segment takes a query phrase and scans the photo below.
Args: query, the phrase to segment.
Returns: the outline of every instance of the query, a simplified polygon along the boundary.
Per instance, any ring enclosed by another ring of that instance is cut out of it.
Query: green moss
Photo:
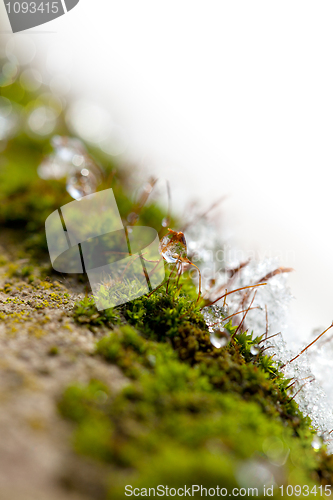
[[[118,314],[116,310],[112,309],[107,309],[103,311],[98,311],[95,305],[93,298],[87,297],[76,304],[73,312],[73,316],[75,321],[80,324],[85,324],[89,326],[89,327],[105,325],[111,327],[119,323],[120,319]]]
[[[110,363],[117,365],[132,382],[116,395],[104,386],[105,399],[96,406],[95,399],[87,396],[100,387],[94,382],[85,386],[72,386],[64,394],[60,405],[61,413],[76,421],[75,440],[76,450],[110,464],[117,471],[114,476],[114,485],[110,490],[110,498],[122,498],[125,484],[132,484],[139,488],[164,484],[180,488],[185,482],[210,486],[215,483],[231,488],[239,486],[239,471],[243,464],[257,462],[272,468],[268,443],[277,443],[280,455],[275,457],[278,464],[280,482],[294,484],[313,484],[317,481],[330,485],[333,469],[333,460],[327,456],[324,447],[317,454],[312,448],[313,432],[310,420],[300,413],[288,387],[290,381],[283,376],[272,358],[261,353],[255,355],[251,354],[251,347],[262,339],[245,332],[238,333],[226,347],[218,349],[212,346],[206,324],[196,302],[196,291],[186,277],[181,278],[179,288],[174,284],[162,286],[154,293],[108,311],[98,312],[91,300],[87,299],[76,306],[74,315],[77,321],[78,311],[110,327],[113,331],[97,342],[96,353]],[[96,447],[87,448],[90,425],[95,425],[99,433],[104,427],[106,439],[96,456]],[[73,390],[85,402],[79,421],[67,412]],[[232,337],[236,329],[230,321],[226,327]],[[133,478],[128,479],[127,467],[133,468]],[[95,422],[100,418],[103,423],[98,427]],[[106,314],[110,321],[102,320]]]
[[[326,455],[325,446],[316,453],[311,446],[314,432],[310,421],[300,413],[288,387],[290,381],[285,379],[270,356],[251,354],[251,346],[260,342],[260,338],[242,331],[224,348],[218,349],[212,346],[193,283],[185,274],[178,283],[165,284],[155,292],[113,309],[98,311],[92,299],[87,297],[76,304],[71,314],[73,319],[83,330],[87,328],[97,334],[95,355],[101,363],[116,365],[128,382],[122,390],[115,391],[112,381],[91,380],[88,384],[71,383],[63,393],[59,402],[59,411],[73,426],[72,445],[78,454],[90,457],[102,466],[101,473],[110,480],[110,499],[124,498],[124,485],[129,484],[141,488],[167,484],[176,488],[197,483],[209,488],[217,484],[229,488],[238,487],[245,467],[261,466],[274,475],[277,484],[333,484],[333,458]],[[3,232],[8,228],[17,252],[15,263],[0,255],[0,265],[7,281],[0,290],[9,296],[3,300],[7,310],[0,313],[0,322],[6,324],[8,333],[19,336],[22,323],[28,321],[26,331],[30,336],[41,337],[46,333],[44,325],[51,320],[45,313],[50,309],[68,308],[71,298],[61,287],[50,281],[52,271],[48,257],[44,226],[47,215],[72,200],[66,191],[65,181],[45,181],[38,178],[37,167],[45,155],[51,152],[49,139],[29,138],[22,128],[1,154],[0,185],[0,226]],[[127,181],[128,173],[96,149],[90,152],[104,167],[107,174],[114,172],[112,183],[105,183],[100,189],[112,187],[121,214],[124,220],[137,208]],[[149,203],[140,211],[137,224],[150,226],[160,231],[165,212],[155,203]],[[25,106],[38,97],[25,91],[18,81],[4,88],[1,94]],[[23,310],[28,303],[38,319],[32,321],[28,311],[18,310],[7,312],[9,305]],[[30,296],[26,301],[10,295],[25,288]],[[55,344],[45,350],[48,356],[62,355]],[[55,133],[68,134],[61,116]],[[231,322],[226,326],[231,337],[236,331]],[[87,284],[85,275],[78,275],[77,283]],[[120,297],[124,292],[121,284],[116,292]],[[71,325],[66,323],[59,327],[71,330]],[[45,256],[47,264],[40,265]]]
[[[116,329],[97,343],[97,353],[118,366],[133,380],[119,394],[113,394],[109,387],[96,380],[87,385],[72,385],[65,392],[59,404],[60,412],[75,423],[74,444],[76,450],[112,466],[119,489],[113,485],[110,490],[110,498],[120,498],[125,484],[133,484],[137,487],[153,487],[163,483],[176,488],[186,483],[212,486],[214,483],[237,488],[238,482],[237,476],[240,464],[256,461],[271,468],[272,452],[270,445],[273,441],[279,444],[275,457],[280,476],[304,484],[311,484],[319,480],[318,471],[324,452],[314,453],[311,444],[313,435],[306,420],[299,414],[297,424],[286,426],[280,412],[263,411],[263,406],[255,399],[246,397],[239,391],[217,389],[209,374],[203,374],[201,363],[194,366],[180,360],[176,352],[169,344],[146,340],[128,325]],[[251,375],[257,385],[268,383],[261,367]],[[289,408],[289,419],[296,411],[296,405]],[[128,466],[134,470],[132,476],[128,477]],[[260,397],[267,400],[267,395],[263,393]],[[297,457],[297,463],[290,457]]]
[[[53,346],[48,350],[48,354],[51,356],[57,356],[59,353],[59,348],[57,346]]]

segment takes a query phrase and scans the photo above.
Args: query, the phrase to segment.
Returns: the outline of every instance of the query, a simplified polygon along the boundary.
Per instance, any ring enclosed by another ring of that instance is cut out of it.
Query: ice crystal
[[[213,281],[217,284],[222,284],[225,276],[225,267],[223,246],[219,240],[215,226],[206,219],[202,217],[197,223],[189,225],[185,231],[186,239],[188,243],[188,256],[191,261],[200,267],[202,274],[202,286],[203,290],[208,290],[211,286],[211,282]]]
[[[84,196],[94,193],[96,191],[98,184],[97,178],[92,171],[85,168],[82,169],[77,171],[67,179],[66,189],[71,196],[75,199],[80,199]]]
[[[215,329],[222,329],[226,322],[224,318],[228,317],[228,307],[224,306],[211,305],[213,306],[208,306],[204,308],[202,312],[205,320],[208,327],[209,332],[213,333]]]
[[[51,143],[55,151],[45,159],[38,168],[38,173],[41,178],[46,179],[61,179],[73,174],[74,174],[78,167],[83,168],[86,151],[82,142],[77,139],[56,136],[52,139]]]
[[[333,441],[330,432],[333,428],[333,390],[329,375],[333,368],[333,345],[329,341],[333,336],[323,338],[295,360],[290,362],[302,349],[299,345],[295,345],[296,334],[290,324],[289,307],[292,297],[288,284],[288,273],[278,271],[279,263],[276,259],[268,258],[258,262],[254,260],[246,262],[228,260],[226,249],[219,240],[213,225],[203,219],[186,230],[190,258],[200,267],[206,292],[206,298],[213,301],[222,295],[225,289],[229,292],[236,289],[261,283],[265,277],[270,276],[264,281],[268,284],[253,289],[233,293],[227,296],[228,310],[225,309],[225,298],[202,310],[214,346],[215,330],[223,330],[225,317],[248,308],[254,298],[251,308],[246,315],[243,328],[258,335],[263,335],[262,349],[276,360],[281,367],[286,377],[291,379],[290,396],[298,403],[300,411],[311,418],[313,427],[319,435],[313,439],[313,449],[320,449],[323,440],[327,444],[329,452],[333,453]],[[251,353],[256,356],[261,348],[256,345],[251,347]],[[234,316],[234,324],[239,324],[244,314]],[[284,340],[287,335],[289,344]]]

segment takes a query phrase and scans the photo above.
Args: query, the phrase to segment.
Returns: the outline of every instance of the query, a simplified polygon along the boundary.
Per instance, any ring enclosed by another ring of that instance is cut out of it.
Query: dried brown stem
[[[226,196],[224,195],[216,201],[204,212],[196,217],[195,220],[190,221],[183,227],[183,231],[187,229],[189,227],[195,222],[197,223],[198,221],[199,220],[205,217],[214,209],[225,200]]]
[[[226,272],[230,274],[229,278],[231,278],[246,266],[250,263],[250,259],[247,260],[247,261],[240,263],[240,265],[238,267],[230,269],[226,269]]]
[[[286,390],[286,391],[294,385],[295,385],[296,381],[295,379],[294,382],[293,382],[287,386],[285,390]]]
[[[305,382],[300,388],[288,401],[288,403],[292,401],[300,392],[307,384],[311,383],[316,379],[314,378],[309,381]]]
[[[167,282],[165,281],[164,281],[159,285],[146,296],[149,297],[161,287]]]
[[[171,279],[171,275],[172,276],[177,265],[178,261],[176,261],[171,271],[167,281],[166,293],[168,293],[169,284]]]
[[[241,328],[250,309],[254,301],[257,291],[258,290],[256,290],[253,297],[249,307],[246,311],[243,317],[241,322],[232,336],[233,339]]]
[[[223,317],[223,321],[225,321],[239,314],[246,312],[248,309],[244,309],[244,310],[239,311],[224,318]],[[249,309],[250,310],[252,310],[260,308],[259,306],[255,306],[255,307]],[[217,322],[213,324],[210,326],[214,326],[219,323]]]
[[[172,208],[171,199],[171,193],[170,184],[168,180],[166,182],[167,188],[168,206],[167,214],[166,219],[166,223],[164,227],[163,226],[159,232],[159,237],[161,237],[161,235],[163,232],[165,228],[166,225],[167,227],[170,223],[171,219],[171,212]]]
[[[282,273],[286,273],[294,271],[294,270],[295,269],[291,268],[280,267],[271,272],[267,274],[256,283],[260,283],[263,281],[267,281],[271,278],[277,275]]]
[[[257,284],[239,288],[226,293],[216,299],[212,302],[202,307],[201,310],[205,307],[208,307],[213,305],[220,300],[225,297],[229,295],[237,292],[240,291],[266,285],[268,283],[259,283]]]
[[[332,324],[324,331],[318,336],[317,336],[315,340],[314,340],[302,350],[299,354],[289,361],[289,363],[291,363],[301,356],[301,355],[315,343],[329,330],[333,327],[333,321]],[[281,367],[281,369],[285,367],[287,363]]]
[[[270,348],[273,348],[275,346],[267,346],[261,349],[261,353]]]
[[[265,304],[265,308],[266,320],[266,328],[265,335],[267,341],[268,330],[269,328],[268,319],[268,315],[267,304]]]
[[[265,338],[259,341],[258,344],[262,343],[263,342],[276,336],[281,334],[281,332],[279,332],[275,334]]]
[[[193,266],[198,270],[199,276],[199,289],[198,296],[196,301],[196,305],[198,303],[201,295],[201,285],[202,281],[201,272],[199,268],[192,262],[189,260],[186,261]]]

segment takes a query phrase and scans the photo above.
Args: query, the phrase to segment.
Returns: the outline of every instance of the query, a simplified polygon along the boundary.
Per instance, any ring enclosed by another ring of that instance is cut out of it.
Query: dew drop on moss
[[[77,171],[71,176],[67,178],[66,188],[71,197],[77,200],[81,199],[83,197],[96,192],[97,186],[98,185],[97,180],[95,176],[91,171],[86,168]]]
[[[250,351],[252,355],[256,355],[259,354],[260,350],[260,349],[259,345],[252,345],[250,349]]]
[[[316,451],[317,451],[321,448],[322,444],[322,443],[321,439],[317,436],[315,436],[311,444],[312,448]]]
[[[210,339],[213,346],[217,348],[221,348],[227,345],[227,344],[229,340],[229,336],[228,332],[219,330],[216,330],[210,334]]]

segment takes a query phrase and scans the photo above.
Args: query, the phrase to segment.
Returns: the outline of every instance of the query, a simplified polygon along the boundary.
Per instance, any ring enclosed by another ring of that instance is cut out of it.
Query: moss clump
[[[116,308],[98,311],[92,299],[88,297],[74,305],[74,298],[49,278],[52,272],[47,254],[44,226],[47,215],[72,200],[66,191],[65,181],[45,181],[38,178],[37,168],[43,157],[50,152],[49,138],[30,138],[22,127],[1,153],[0,168],[0,220],[2,243],[16,259],[0,257],[1,272],[3,276],[0,319],[1,329],[18,338],[24,332],[27,344],[38,337],[42,346],[41,351],[51,365],[63,368],[69,360],[62,357],[67,345],[60,340],[64,332],[75,346],[70,363],[91,355],[91,331],[96,334],[95,360],[88,359],[83,372],[91,361],[100,367],[98,373],[114,373],[108,365],[114,365],[126,377],[127,385],[120,390],[107,378],[82,384],[73,379],[63,392],[57,405],[61,414],[73,426],[73,443],[80,465],[85,463],[81,456],[90,457],[99,469],[97,491],[106,480],[110,481],[109,495],[111,499],[124,498],[124,487],[127,483],[140,488],[162,485],[177,487],[194,484],[209,488],[216,485],[230,489],[246,484],[260,488],[263,476],[267,486],[275,480],[276,484],[333,484],[333,458],[326,455],[325,446],[315,453],[311,446],[314,432],[308,419],[299,412],[286,381],[271,357],[251,354],[251,346],[261,339],[241,331],[224,348],[218,349],[212,346],[206,324],[197,304],[197,293],[191,280],[184,276],[178,286],[172,282],[147,295]],[[104,167],[107,174],[112,173],[112,183],[104,184],[101,189],[112,187],[122,218],[127,221],[138,218],[137,224],[150,226],[160,231],[164,212],[157,204],[148,202],[141,210],[132,198],[127,172],[96,150],[91,152]],[[39,97],[23,89],[18,80],[3,88],[2,95],[27,107]],[[61,115],[54,134],[69,135]],[[81,293],[87,280],[82,274],[75,284]],[[236,331],[231,322],[226,326],[231,338]],[[48,265],[40,266],[44,255]],[[52,341],[44,337],[51,330]],[[40,368],[50,375],[48,368]]]
[[[165,285],[154,293],[119,307],[113,311],[114,318],[109,316],[112,310],[97,312],[92,302],[87,299],[76,306],[75,314],[83,309],[101,323],[106,313],[109,318],[108,326],[114,330],[96,343],[96,353],[108,362],[117,365],[132,381],[119,395],[114,395],[107,386],[102,388],[96,380],[86,386],[71,385],[65,392],[59,406],[63,415],[76,422],[74,443],[77,451],[109,463],[119,488],[110,488],[110,499],[123,496],[125,482],[132,484],[122,469],[133,468],[133,481],[138,488],[166,484],[181,487],[185,482],[210,486],[215,483],[232,488],[240,484],[239,474],[242,468],[262,466],[275,469],[280,484],[311,484],[320,481],[324,484],[330,484],[332,473],[332,460],[327,456],[324,448],[316,454],[311,445],[314,434],[309,419],[301,414],[288,389],[290,381],[284,378],[270,356],[251,354],[251,346],[261,341],[246,332],[238,333],[226,347],[218,349],[212,346],[204,319],[194,299],[195,291],[185,277],[181,281],[181,290],[172,284],[167,290]],[[90,395],[94,390],[103,392],[103,402],[97,402]],[[73,397],[80,414],[79,418],[71,409]],[[226,327],[232,337],[236,329],[230,321]],[[105,440],[99,436],[105,431]],[[94,437],[93,427],[99,435]],[[275,460],[269,455],[276,453]]]
[[[214,388],[219,391],[237,393],[245,399],[255,401],[261,406],[263,411],[273,417],[279,417],[294,428],[296,432],[301,432],[301,428],[308,428],[309,420],[300,417],[296,403],[292,400],[286,389],[290,381],[282,376],[271,358],[261,355],[253,356],[250,351],[252,345],[260,342],[260,338],[253,338],[251,334],[243,333],[239,334],[225,348],[217,349],[212,345],[207,327],[198,305],[191,300],[192,288],[186,291],[186,286],[179,292],[175,286],[170,286],[167,293],[166,285],[153,294],[139,298],[116,309],[117,313],[112,310],[97,312],[93,302],[88,299],[77,306],[74,316],[84,311],[84,318],[92,317],[94,322],[102,323],[106,315],[108,319],[108,325],[112,328],[121,322],[135,326],[146,339],[171,344],[179,359],[196,368],[202,377],[207,377]],[[104,339],[98,349],[108,360],[117,364],[128,374],[136,371],[136,362],[139,352],[125,351],[117,336],[113,335],[109,339]],[[235,329],[230,321],[226,327],[232,337]],[[189,286],[185,276],[180,284]],[[144,344],[140,344],[140,349],[144,349]]]
[[[107,385],[95,380],[86,385],[74,384],[66,389],[59,404],[62,415],[76,423],[73,445],[77,451],[109,464],[117,485],[110,488],[110,498],[122,498],[125,484],[133,484],[137,487],[153,487],[163,483],[177,488],[186,483],[212,486],[216,483],[230,488],[239,486],[239,473],[246,465],[266,467],[275,471],[284,482],[291,479],[293,484],[315,484],[319,479],[318,471],[323,451],[316,455],[311,446],[313,435],[307,420],[297,413],[295,404],[281,402],[281,406],[286,405],[285,415],[272,410],[272,392],[282,393],[284,381],[274,382],[262,367],[253,365],[242,374],[246,389],[251,384],[259,392],[257,397],[251,397],[247,390],[235,391],[233,386],[217,388],[214,377],[201,361],[193,366],[180,360],[178,354],[169,344],[145,339],[130,326],[121,326],[97,342],[96,353],[120,367],[132,381],[119,394],[114,394]],[[234,370],[237,365],[228,348],[216,350],[215,355],[223,356]],[[290,425],[283,425],[287,414]],[[134,470],[129,478],[128,467]],[[243,361],[241,365],[245,368],[247,364]]]
[[[112,327],[120,322],[120,318],[118,312],[113,309],[107,309],[102,311],[98,311],[95,305],[93,298],[87,297],[76,304],[73,312],[73,316],[75,321],[80,324],[84,324],[91,328],[92,327],[105,325],[109,327]]]
[[[49,356],[57,356],[59,353],[59,348],[57,346],[53,346],[49,348],[48,353]]]

